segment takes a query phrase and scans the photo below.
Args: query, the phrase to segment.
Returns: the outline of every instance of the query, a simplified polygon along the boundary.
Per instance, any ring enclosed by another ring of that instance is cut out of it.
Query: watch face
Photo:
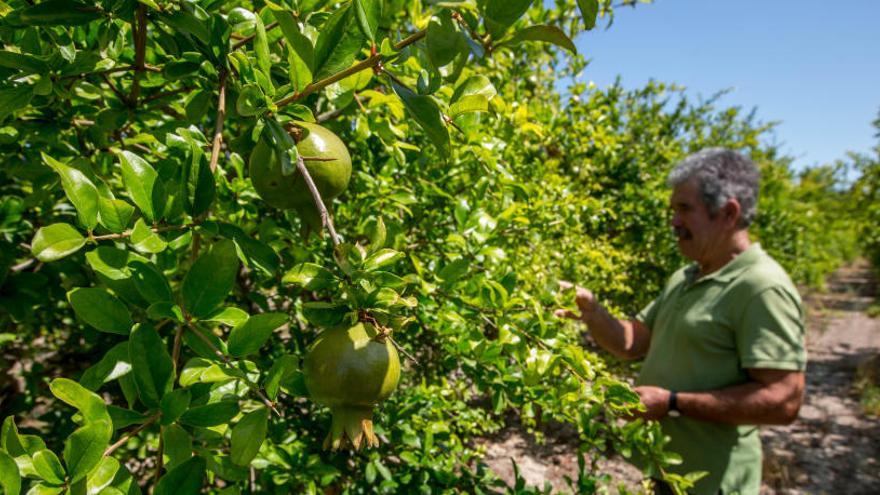
[[[676,410],[672,410],[668,411],[668,416],[675,418],[680,417],[681,414],[680,411]]]

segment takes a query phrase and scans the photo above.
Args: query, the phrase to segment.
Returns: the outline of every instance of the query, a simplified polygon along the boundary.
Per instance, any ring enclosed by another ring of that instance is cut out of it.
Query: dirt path
[[[829,280],[827,293],[806,297],[809,362],[807,372],[807,396],[798,420],[790,426],[763,428],[762,433],[765,454],[763,494],[880,494],[880,419],[864,417],[852,388],[856,368],[869,357],[880,353],[880,319],[867,318],[865,311],[872,302],[876,285],[866,264],[858,264],[840,269]],[[486,444],[488,465],[512,487],[513,477],[511,458],[516,460],[521,474],[530,485],[541,487],[548,481],[559,492],[568,492],[564,477],[577,478],[576,444],[552,440],[571,436],[565,435],[548,435],[546,444],[537,445],[523,432],[511,429]],[[641,475],[637,470],[619,459],[606,462],[604,471],[633,490],[638,490]]]
[[[801,493],[880,494],[880,420],[867,418],[861,412],[857,396],[851,390],[856,367],[873,355],[880,353],[880,319],[869,319],[864,312],[872,302],[874,286],[869,268],[864,264],[840,269],[829,281],[828,293],[809,297],[807,393],[798,421],[789,426],[765,428],[762,432],[765,455],[764,493],[797,494]]]

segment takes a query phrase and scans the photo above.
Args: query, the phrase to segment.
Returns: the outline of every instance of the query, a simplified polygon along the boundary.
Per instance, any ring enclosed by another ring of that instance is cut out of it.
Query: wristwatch
[[[668,410],[667,414],[671,417],[676,418],[681,416],[681,412],[677,406],[677,392],[671,389],[668,402]]]

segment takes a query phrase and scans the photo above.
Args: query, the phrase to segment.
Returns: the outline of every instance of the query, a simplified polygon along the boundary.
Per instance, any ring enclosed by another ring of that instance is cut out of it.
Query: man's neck
[[[705,262],[699,262],[700,269],[697,278],[701,278],[714,272],[720,269],[748,248],[751,244],[746,230],[739,230],[733,236],[729,238],[727,243],[716,251],[717,254]]]

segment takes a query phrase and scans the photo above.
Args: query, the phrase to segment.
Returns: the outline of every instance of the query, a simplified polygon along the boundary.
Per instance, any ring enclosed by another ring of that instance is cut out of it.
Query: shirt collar
[[[697,280],[695,278],[699,272],[699,266],[695,263],[687,267],[686,271],[687,279],[691,284],[711,280],[716,280],[720,282],[725,283],[732,281],[756,261],[764,253],[758,242],[751,244],[748,248],[719,269],[712,273]]]

